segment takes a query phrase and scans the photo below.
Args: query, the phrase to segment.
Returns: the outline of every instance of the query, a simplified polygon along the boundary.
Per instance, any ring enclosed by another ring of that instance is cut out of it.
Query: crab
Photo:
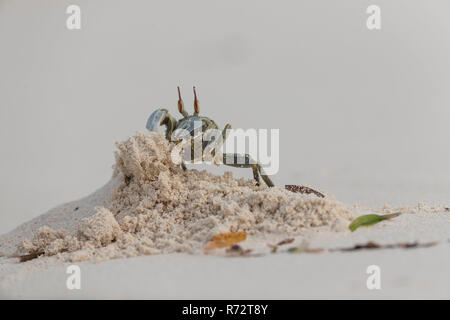
[[[191,154],[190,161],[195,162],[215,159],[217,164],[221,163],[229,166],[243,168],[252,168],[254,178],[258,186],[260,183],[260,176],[268,187],[273,187],[274,185],[259,163],[253,160],[249,154],[222,153],[218,151],[222,146],[227,136],[228,131],[232,128],[228,123],[221,132],[221,135],[209,136],[209,132],[217,132],[219,129],[217,125],[211,118],[199,115],[200,110],[200,106],[195,87],[193,87],[194,97],[194,112],[191,116],[184,110],[184,103],[181,97],[180,88],[177,86],[178,94],[178,111],[182,114],[183,118],[179,120],[170,115],[167,109],[158,109],[153,112],[148,119],[146,127],[149,131],[159,131],[160,126],[165,126],[165,135],[166,139],[178,145],[182,149],[191,144]],[[200,152],[194,152],[195,139],[197,142],[196,146],[200,146]],[[181,160],[181,166],[183,170],[187,170],[185,163]]]

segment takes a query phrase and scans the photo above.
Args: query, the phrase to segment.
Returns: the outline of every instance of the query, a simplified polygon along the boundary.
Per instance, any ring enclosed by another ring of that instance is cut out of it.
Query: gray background
[[[216,1],[212,0],[170,1],[18,1],[0,0],[0,232],[5,232],[54,206],[86,195],[104,184],[111,177],[114,143],[144,128],[147,117],[157,107],[167,107],[176,115],[176,85],[182,86],[186,105],[191,110],[191,86],[198,87],[202,113],[215,119],[222,126],[229,121],[236,128],[280,128],[280,171],[273,179],[277,185],[306,183],[325,190],[343,201],[368,205],[395,204],[413,204],[420,200],[446,203],[450,189],[449,108],[450,98],[449,85],[450,27],[448,0],[418,1],[309,0],[305,1]],[[366,7],[371,4],[380,5],[382,12],[382,31],[369,31],[366,27]],[[82,30],[66,30],[66,6],[77,3],[82,9]],[[234,170],[235,175],[251,177],[251,170]],[[223,172],[223,168],[210,168],[215,172]]]

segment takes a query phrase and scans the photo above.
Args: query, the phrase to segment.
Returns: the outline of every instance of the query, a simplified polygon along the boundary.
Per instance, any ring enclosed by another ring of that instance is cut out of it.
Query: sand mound
[[[333,199],[293,193],[278,187],[256,186],[253,180],[237,179],[227,172],[222,176],[216,176],[204,171],[191,170],[185,171],[171,161],[171,153],[173,145],[168,143],[162,134],[154,133],[146,134],[138,133],[126,141],[117,143],[116,162],[113,178],[115,182],[108,196],[104,198],[103,204],[90,209],[90,215],[86,214],[75,223],[72,217],[66,228],[60,222],[57,230],[48,226],[35,227],[31,240],[23,240],[18,249],[19,255],[56,255],[62,259],[70,261],[97,260],[161,253],[180,252],[198,253],[214,235],[224,232],[245,231],[252,238],[263,238],[271,233],[284,236],[298,235],[309,228],[341,225],[352,217],[351,211],[341,203]]]

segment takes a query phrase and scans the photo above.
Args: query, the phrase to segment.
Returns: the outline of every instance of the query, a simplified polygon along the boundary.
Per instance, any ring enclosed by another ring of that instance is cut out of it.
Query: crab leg
[[[204,149],[203,154],[203,160],[206,161],[215,161],[211,158],[214,158],[216,156],[220,156],[220,152],[219,150],[222,146],[227,138],[228,130],[231,129],[231,125],[229,124],[228,123],[222,131],[222,133],[215,131],[210,131],[215,133],[215,135],[212,135],[215,139],[207,144]],[[207,139],[211,139],[213,137],[207,137]]]
[[[264,171],[260,164],[254,161],[249,154],[242,154],[244,155],[233,153],[229,153],[227,154],[223,154],[223,163],[229,166],[243,168],[252,168],[253,172],[253,176],[259,186],[260,181],[259,176],[262,178],[268,187],[273,187],[274,185],[271,180]]]

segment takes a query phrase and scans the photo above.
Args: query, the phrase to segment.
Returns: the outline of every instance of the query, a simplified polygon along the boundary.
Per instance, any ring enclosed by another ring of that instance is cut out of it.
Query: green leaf
[[[359,217],[352,221],[353,222],[349,225],[349,229],[353,232],[354,231],[358,228],[362,226],[370,226],[375,224],[384,220],[390,219],[398,216],[402,213],[401,212],[397,212],[392,214],[382,215],[373,214],[363,215]]]

